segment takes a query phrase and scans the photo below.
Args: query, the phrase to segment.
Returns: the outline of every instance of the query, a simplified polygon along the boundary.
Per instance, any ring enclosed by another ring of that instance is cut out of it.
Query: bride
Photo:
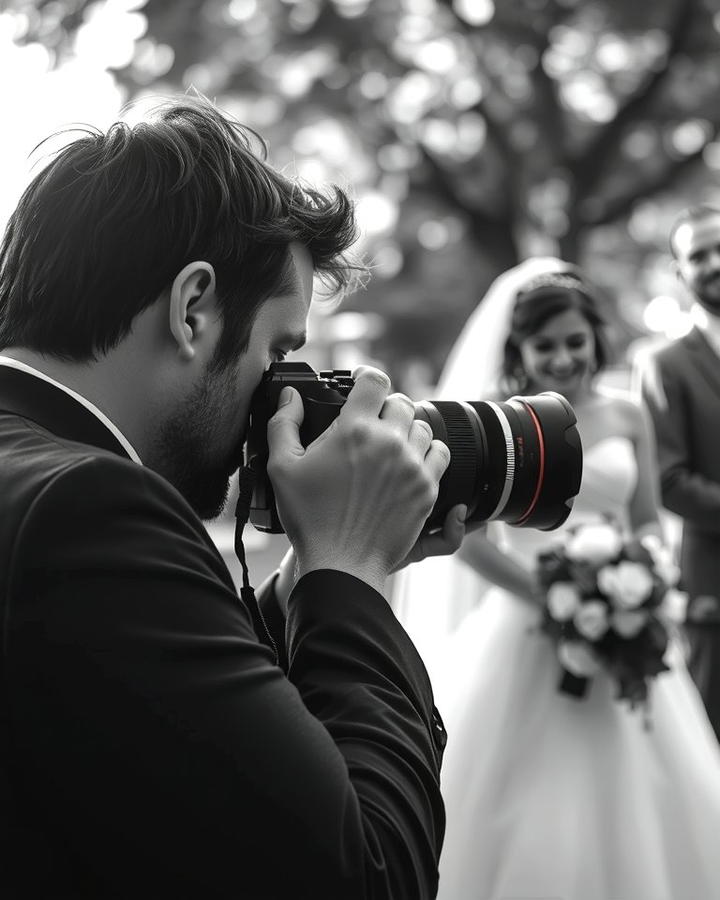
[[[678,647],[672,643],[665,660],[672,668],[651,682],[651,727],[645,728],[642,714],[614,699],[614,687],[602,673],[594,676],[589,693],[582,701],[558,692],[558,662],[552,643],[537,630],[540,614],[534,560],[558,533],[510,528],[494,522],[468,536],[455,557],[424,562],[396,576],[393,606],[426,660],[449,737],[441,774],[448,824],[440,866],[439,900],[508,900],[512,898],[552,898],[556,900],[707,900],[720,897],[720,867],[716,845],[720,827],[720,750]],[[628,399],[601,391],[593,379],[606,360],[603,326],[592,290],[575,269],[556,259],[532,259],[499,277],[467,325],[448,362],[439,392],[441,399],[482,399],[551,390],[564,394],[573,405],[584,447],[583,482],[565,528],[608,515],[623,522],[628,533],[661,535],[657,512],[656,469],[648,427],[641,409]]]

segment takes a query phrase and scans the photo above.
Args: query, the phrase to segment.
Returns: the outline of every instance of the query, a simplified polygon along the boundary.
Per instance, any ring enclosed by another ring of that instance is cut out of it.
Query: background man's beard
[[[697,293],[697,300],[704,309],[713,315],[720,316],[720,295],[709,294],[703,290]]]
[[[711,276],[696,280],[694,294],[701,306],[714,315],[720,315],[720,271]]]

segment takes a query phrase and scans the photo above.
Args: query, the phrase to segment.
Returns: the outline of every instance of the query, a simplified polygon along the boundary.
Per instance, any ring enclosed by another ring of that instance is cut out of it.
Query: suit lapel
[[[26,372],[0,365],[0,411],[17,415],[32,421],[62,438],[98,447],[128,458],[127,452],[113,434],[92,412],[66,393],[53,385]]]
[[[694,364],[701,372],[714,391],[720,395],[720,359],[699,329],[694,328],[685,339],[686,345],[690,351],[689,356]]]

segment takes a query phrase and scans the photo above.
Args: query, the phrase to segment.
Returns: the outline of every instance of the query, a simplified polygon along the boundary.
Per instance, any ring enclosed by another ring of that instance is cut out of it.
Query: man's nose
[[[711,249],[706,257],[707,267],[713,271],[720,270],[720,247],[716,247]]]

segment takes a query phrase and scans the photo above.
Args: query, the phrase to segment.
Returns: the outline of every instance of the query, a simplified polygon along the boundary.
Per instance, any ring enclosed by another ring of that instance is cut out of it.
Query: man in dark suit
[[[343,286],[352,272],[346,253],[354,238],[353,209],[342,191],[327,197],[286,180],[253,151],[249,134],[205,102],[184,99],[132,129],[122,123],[71,142],[30,184],[11,219],[0,250],[0,814],[0,895],[4,898],[203,898],[350,900],[354,898],[433,898],[444,823],[438,780],[444,735],[422,662],[382,596],[386,577],[411,551],[434,500],[450,454],[379,371],[363,367],[336,423],[306,450],[298,439],[303,410],[299,393],[287,388],[268,430],[271,478],[295,559],[263,593],[263,603],[283,616],[269,631],[251,595],[240,598],[200,519],[217,515],[241,458],[251,396],[269,365],[303,343],[314,271]],[[457,508],[431,550],[450,552],[462,539],[461,508]]]
[[[685,336],[653,354],[642,375],[642,393],[654,421],[664,505],[683,519],[681,558],[682,586],[689,596],[686,627],[692,649],[689,667],[700,691],[715,731],[720,738],[720,210],[707,206],[687,208],[676,221],[671,232],[670,243],[678,278],[696,299],[692,312],[695,327]]]

